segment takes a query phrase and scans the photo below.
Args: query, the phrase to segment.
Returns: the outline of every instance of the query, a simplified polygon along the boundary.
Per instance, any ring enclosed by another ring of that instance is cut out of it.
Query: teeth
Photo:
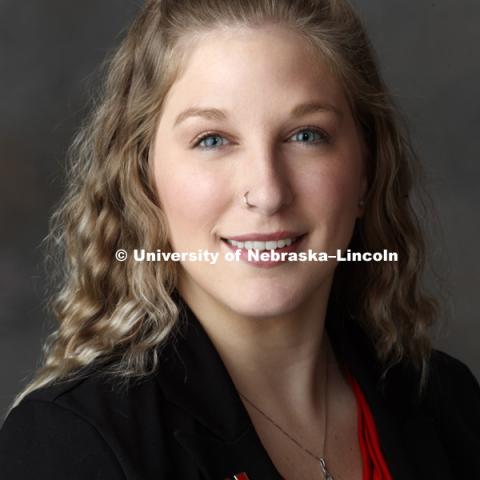
[[[267,250],[272,250],[285,247],[291,245],[295,238],[289,238],[285,239],[282,239],[278,241],[269,241],[265,242],[261,241],[251,241],[241,242],[233,240],[227,239],[228,243],[237,248],[246,249]]]

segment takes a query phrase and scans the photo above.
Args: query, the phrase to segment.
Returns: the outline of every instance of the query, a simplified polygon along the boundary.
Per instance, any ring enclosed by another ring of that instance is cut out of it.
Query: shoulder
[[[100,369],[90,369],[86,374],[78,375],[71,379],[60,381],[38,389],[27,395],[11,413],[24,411],[28,409],[45,410],[45,412],[62,412],[78,418],[91,425],[99,431],[105,432],[115,424],[126,424],[141,421],[144,417],[143,413],[159,408],[162,403],[162,393],[158,386],[155,375],[151,375],[138,379],[122,379],[106,373]]]
[[[473,432],[480,439],[480,386],[478,380],[467,365],[457,358],[443,351],[434,349],[432,353],[429,366],[428,380],[425,391],[425,404],[442,424],[460,424]]]
[[[124,467],[129,448],[135,450],[134,440],[139,440],[137,431],[147,420],[144,415],[158,415],[157,409],[153,405],[156,400],[153,380],[132,383],[127,386],[102,375],[90,375],[83,378],[57,383],[31,392],[10,412],[0,432],[0,470],[9,472],[8,478],[24,479],[31,478],[31,472],[36,471],[35,479],[53,479],[59,478],[79,479],[102,474],[101,478],[125,478]]]
[[[455,357],[441,350],[434,349],[431,356],[429,368],[429,381],[432,388],[441,388],[445,391],[453,387],[456,393],[468,393],[472,395],[475,400],[480,400],[480,386],[476,378],[469,367],[462,361]]]
[[[411,364],[404,362],[396,365],[388,372],[385,383],[385,395],[391,407],[401,416],[424,415],[433,419],[439,424],[468,422],[469,426],[477,431],[480,439],[480,385],[472,371],[464,362],[452,355],[437,349],[433,349],[427,364],[424,381],[422,389],[420,374]]]
[[[33,471],[36,479],[58,479],[62,478],[79,479],[102,472],[102,478],[123,478],[120,462],[96,425],[74,410],[57,403],[54,398],[48,399],[43,391],[43,395],[30,395],[10,412],[0,432],[0,470],[6,474],[6,478],[25,479],[33,478]]]

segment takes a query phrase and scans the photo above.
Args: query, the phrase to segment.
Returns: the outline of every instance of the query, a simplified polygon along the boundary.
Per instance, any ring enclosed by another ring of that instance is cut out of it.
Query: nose
[[[251,156],[252,160],[245,167],[244,173],[246,180],[243,184],[243,189],[242,196],[248,191],[248,208],[266,216],[271,216],[292,203],[294,197],[287,170],[285,165],[273,150],[255,154]]]

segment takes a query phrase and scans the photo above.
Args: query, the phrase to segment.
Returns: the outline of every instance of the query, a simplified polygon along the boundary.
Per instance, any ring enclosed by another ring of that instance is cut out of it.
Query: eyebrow
[[[201,117],[212,120],[227,120],[227,115],[223,110],[215,108],[205,108],[191,107],[181,112],[176,118],[174,123],[174,127],[190,117]],[[315,102],[305,102],[307,103],[302,103],[293,108],[290,114],[291,117],[296,118],[318,112],[328,112],[333,113],[338,116],[340,120],[343,118],[343,114],[341,110],[330,104]]]

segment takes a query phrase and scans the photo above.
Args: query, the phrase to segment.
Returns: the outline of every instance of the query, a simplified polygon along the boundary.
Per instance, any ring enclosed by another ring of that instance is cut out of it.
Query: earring
[[[253,205],[251,205],[248,201],[247,196],[249,192],[248,190],[243,196],[243,201],[246,207],[249,208],[253,207]]]

